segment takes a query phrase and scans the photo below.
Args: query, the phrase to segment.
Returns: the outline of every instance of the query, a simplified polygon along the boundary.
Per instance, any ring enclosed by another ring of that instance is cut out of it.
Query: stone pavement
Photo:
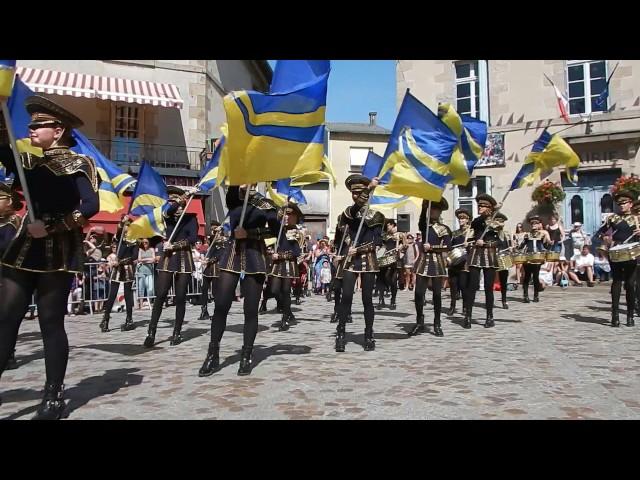
[[[347,351],[340,354],[333,352],[335,325],[328,322],[332,307],[322,296],[312,296],[293,309],[299,322],[286,332],[277,332],[277,313],[262,314],[254,355],[255,368],[249,377],[236,376],[242,342],[242,304],[234,302],[221,348],[222,370],[207,379],[196,376],[209,343],[209,322],[198,321],[199,307],[188,307],[184,332],[185,342],[175,347],[169,346],[174,308],[166,309],[156,337],[160,343],[151,351],[142,347],[150,311],[136,311],[138,328],[129,332],[118,331],[125,314],[112,315],[112,332],[100,333],[98,316],[71,317],[67,321],[71,350],[65,390],[71,419],[635,419],[640,418],[640,326],[630,328],[623,325],[617,329],[609,327],[609,287],[604,285],[593,288],[548,289],[542,293],[542,303],[522,304],[521,291],[509,292],[510,309],[495,308],[496,328],[483,329],[484,308],[475,307],[476,322],[471,330],[461,328],[461,316],[443,317],[444,338],[438,338],[428,333],[410,339],[406,334],[414,322],[413,292],[399,292],[399,309],[376,311],[376,351],[366,353],[362,348],[364,324],[359,296],[354,306],[354,323],[348,324]],[[0,419],[28,419],[39,403],[44,382],[44,365],[42,343],[37,322],[24,321],[17,344],[18,369],[5,372],[0,382]],[[429,330],[432,315],[428,304],[425,314]],[[448,292],[442,304],[448,306]]]

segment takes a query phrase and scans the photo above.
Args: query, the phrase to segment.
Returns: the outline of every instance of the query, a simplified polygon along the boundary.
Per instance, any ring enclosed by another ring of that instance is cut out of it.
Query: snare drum
[[[549,262],[559,262],[560,258],[560,252],[557,252],[550,251],[546,252],[546,261]]]
[[[519,252],[515,252],[517,253],[512,254],[512,258],[513,264],[518,265],[519,265],[523,264],[527,262],[527,256],[525,253]]]
[[[544,264],[546,261],[546,256],[547,252],[533,252],[526,254],[526,263],[535,264]]]
[[[498,271],[509,270],[513,265],[513,260],[511,254],[507,252],[500,252],[497,257],[498,263]]]
[[[378,250],[377,257],[378,267],[383,268],[388,267],[396,264],[399,258],[399,253],[397,249],[392,249],[387,251],[384,246]]]
[[[630,243],[624,244],[614,246],[609,248],[608,252],[610,261],[616,263],[620,262],[624,262],[634,260],[640,256],[640,242],[634,242]]]
[[[455,267],[461,265],[465,263],[467,259],[467,251],[466,247],[456,247],[449,252],[447,258],[448,265],[451,267]]]

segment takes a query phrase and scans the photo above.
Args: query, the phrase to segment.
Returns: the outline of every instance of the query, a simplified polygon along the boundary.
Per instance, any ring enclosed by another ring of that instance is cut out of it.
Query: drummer
[[[497,234],[498,232],[498,248],[499,252],[498,257],[498,274],[501,291],[501,297],[503,309],[508,309],[507,298],[507,286],[509,273],[509,269],[511,265],[511,259],[509,251],[512,246],[511,235],[504,228],[507,217],[503,213],[499,212],[495,214],[494,218],[498,223]],[[506,266],[503,259],[505,254],[509,262]]]
[[[622,285],[624,283],[626,293],[627,313],[627,326],[635,326],[633,314],[635,302],[635,289],[634,274],[636,267],[636,258],[626,259],[615,252],[615,247],[632,242],[637,242],[640,238],[639,217],[631,213],[635,197],[630,191],[620,190],[614,193],[614,199],[620,208],[620,214],[613,214],[609,216],[604,224],[598,231],[596,235],[603,236],[609,229],[613,230],[612,239],[614,247],[609,252],[613,280],[611,289],[612,309],[612,319],[611,323],[613,327],[619,327],[619,307]]]
[[[400,248],[404,246],[404,234],[397,232],[397,225],[394,219],[386,219],[384,228],[385,232],[382,236],[383,246],[385,250],[384,261],[380,262],[380,258],[378,259],[380,264],[380,270],[378,274],[378,284],[379,302],[376,309],[381,309],[385,307],[384,295],[389,288],[391,295],[389,309],[396,310],[396,299],[398,286],[398,266],[399,252]]]
[[[469,211],[463,208],[459,208],[454,212],[458,221],[460,228],[452,233],[452,248],[454,249],[449,256],[448,274],[451,296],[451,301],[448,313],[450,316],[456,313],[456,301],[460,298],[466,287],[468,282],[468,270],[466,266],[466,261],[467,257],[466,250],[466,246],[467,238],[473,235],[470,227],[470,223],[472,215]],[[456,250],[463,253],[458,257],[452,258]]]
[[[524,250],[527,256],[527,260],[523,267],[524,271],[523,288],[524,303],[530,303],[528,292],[529,282],[533,281],[534,293],[533,302],[539,302],[539,295],[540,289],[539,274],[541,266],[546,260],[546,255],[547,247],[551,245],[552,241],[547,231],[542,229],[542,224],[539,215],[530,215],[527,220],[531,228],[531,232],[525,234],[523,242],[519,245],[520,250]]]

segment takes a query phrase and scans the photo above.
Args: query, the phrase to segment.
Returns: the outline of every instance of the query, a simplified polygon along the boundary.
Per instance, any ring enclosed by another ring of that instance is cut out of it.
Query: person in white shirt
[[[589,287],[593,287],[595,284],[593,280],[595,259],[593,255],[590,252],[589,246],[584,245],[581,250],[580,254],[574,255],[571,259],[572,267],[578,277],[582,281],[587,281]]]
[[[598,250],[597,255],[594,261],[594,272],[599,281],[609,281],[611,267],[608,260],[602,251]]]
[[[587,235],[583,230],[581,222],[575,222],[571,231],[570,234],[572,242],[573,250],[574,255],[579,255],[584,245],[588,245],[589,239]]]

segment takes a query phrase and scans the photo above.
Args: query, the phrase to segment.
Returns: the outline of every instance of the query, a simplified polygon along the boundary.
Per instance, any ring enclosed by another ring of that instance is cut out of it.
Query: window
[[[580,195],[577,194],[572,197],[570,204],[571,208],[571,223],[579,222],[582,223],[584,222],[583,209],[583,201]]]
[[[483,176],[478,177],[470,179],[472,180],[465,186],[457,186],[456,202],[457,204],[456,208],[464,208],[471,212],[473,217],[478,216],[477,206],[475,199],[476,196],[483,193],[491,194],[491,177]]]
[[[374,151],[372,147],[350,147],[350,170],[353,172],[361,172],[364,165],[365,165],[368,154],[370,151]]]
[[[607,72],[606,61],[602,60],[595,61],[583,60],[568,60],[567,65],[568,95],[569,105],[569,112],[571,115],[588,114],[595,112],[608,111],[608,98],[600,105],[596,105],[596,100],[606,87]]]
[[[134,163],[138,163],[142,160],[143,144],[143,108],[129,104],[114,104],[113,111],[111,157],[115,162]]]
[[[455,106],[457,113],[466,114],[486,122],[489,124],[488,85],[488,78],[487,71],[488,65],[486,60],[477,60],[475,61],[460,61],[454,62],[455,74],[455,94],[456,102]]]

